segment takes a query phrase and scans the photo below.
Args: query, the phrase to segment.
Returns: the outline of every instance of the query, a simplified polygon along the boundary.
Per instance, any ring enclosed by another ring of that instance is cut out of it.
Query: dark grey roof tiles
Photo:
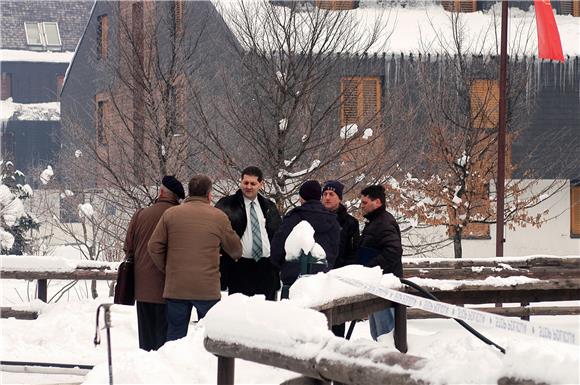
[[[89,19],[90,14],[94,1],[0,1],[0,48],[7,49],[27,50],[30,48],[27,43],[24,22],[58,22],[63,51],[74,51]]]

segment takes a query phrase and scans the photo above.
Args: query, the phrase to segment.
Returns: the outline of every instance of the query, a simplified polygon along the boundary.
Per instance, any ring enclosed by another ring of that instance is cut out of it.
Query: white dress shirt
[[[262,244],[262,257],[270,257],[270,245],[266,228],[266,221],[257,198],[253,202],[244,196],[244,202],[247,221],[247,225],[241,239],[243,250],[242,257],[245,258],[253,259],[252,254],[253,239],[251,226],[250,203],[255,202],[254,206],[257,216],[259,224]]]

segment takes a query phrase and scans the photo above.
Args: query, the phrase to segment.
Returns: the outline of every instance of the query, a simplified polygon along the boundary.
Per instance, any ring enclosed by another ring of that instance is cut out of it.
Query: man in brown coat
[[[139,343],[140,348],[147,351],[159,349],[166,342],[167,328],[165,302],[162,296],[164,284],[164,275],[154,264],[148,252],[147,247],[151,235],[163,213],[168,209],[179,204],[178,200],[184,198],[184,190],[182,185],[174,176],[165,176],[162,180],[158,198],[152,206],[138,210],[133,216],[129,224],[124,245],[124,249],[127,259],[134,259],[135,273],[135,293],[138,323]]]
[[[180,206],[171,208],[164,213],[158,223],[149,242],[148,249],[152,259],[156,266],[165,273],[165,283],[163,295],[166,301],[166,310],[168,326],[167,341],[175,340],[186,336],[192,308],[196,307],[198,319],[202,319],[214,304],[220,300],[220,246],[232,259],[239,259],[242,253],[242,247],[240,239],[234,231],[226,214],[210,205],[212,183],[208,176],[196,175],[188,182],[189,196]]]

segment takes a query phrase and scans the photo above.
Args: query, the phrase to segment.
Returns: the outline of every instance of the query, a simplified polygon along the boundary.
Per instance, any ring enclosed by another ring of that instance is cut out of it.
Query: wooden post
[[[521,307],[522,307],[528,310],[520,317],[523,320],[529,321],[530,320],[530,316],[529,307],[530,303],[528,302],[521,302]]]
[[[405,353],[408,351],[407,340],[407,327],[406,306],[401,304],[396,303],[394,306],[395,314],[395,319],[394,338],[395,346],[401,353]]]
[[[217,385],[234,385],[235,360],[234,358],[221,356],[218,355],[218,362]]]
[[[45,279],[39,279],[37,282],[37,298],[46,303],[47,303],[47,280]]]

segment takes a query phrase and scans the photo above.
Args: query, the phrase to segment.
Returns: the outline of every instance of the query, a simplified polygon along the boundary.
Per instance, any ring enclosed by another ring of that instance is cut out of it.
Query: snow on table
[[[119,264],[118,262],[93,261],[89,260],[72,259],[63,257],[47,256],[42,256],[4,255],[0,257],[0,269],[3,271],[41,272],[73,272],[77,269],[107,269],[116,270]]]

